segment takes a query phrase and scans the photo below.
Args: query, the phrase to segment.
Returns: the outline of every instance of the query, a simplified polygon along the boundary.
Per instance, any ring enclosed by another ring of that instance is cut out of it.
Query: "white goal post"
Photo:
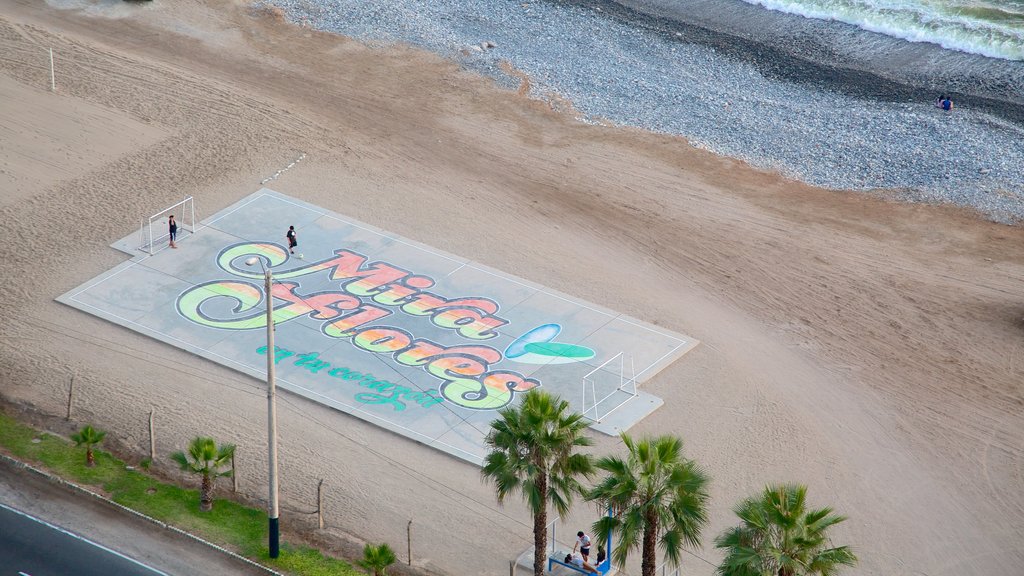
[[[167,220],[170,215],[174,215],[177,220],[179,240],[187,234],[194,234],[196,230],[195,210],[193,197],[189,196],[180,202],[146,218],[142,219],[142,224],[140,230],[140,245],[139,249],[152,255],[169,246],[170,235]]]
[[[582,393],[583,406],[582,415],[589,420],[600,423],[602,419],[637,395],[636,376],[635,368],[632,356],[628,357],[620,352],[587,374],[582,379]],[[619,400],[613,400],[612,396],[620,396]],[[626,395],[624,399],[620,397]]]

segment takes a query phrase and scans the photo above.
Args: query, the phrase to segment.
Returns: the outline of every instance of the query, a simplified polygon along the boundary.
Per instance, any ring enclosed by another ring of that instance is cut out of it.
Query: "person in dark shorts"
[[[168,220],[169,234],[169,247],[176,249],[177,247],[175,242],[177,231],[177,225],[175,220],[174,215],[170,215]]]
[[[289,249],[292,254],[294,254],[294,248],[297,247],[297,234],[294,228],[294,226],[290,226],[286,234],[286,237],[289,245]]]
[[[591,544],[591,538],[584,532],[580,530],[577,534],[578,538],[577,542],[574,546],[573,552],[575,552],[578,545],[583,560],[589,562],[589,555]]]

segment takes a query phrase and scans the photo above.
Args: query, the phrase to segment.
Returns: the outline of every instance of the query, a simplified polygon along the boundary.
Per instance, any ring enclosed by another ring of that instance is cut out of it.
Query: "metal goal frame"
[[[191,195],[181,201],[156,213],[142,220],[140,231],[139,249],[151,255],[169,246],[169,230],[158,234],[154,232],[154,221],[165,218],[169,213],[181,212],[181,220],[178,224],[180,235],[183,231],[193,235],[196,230],[196,225],[194,199]]]

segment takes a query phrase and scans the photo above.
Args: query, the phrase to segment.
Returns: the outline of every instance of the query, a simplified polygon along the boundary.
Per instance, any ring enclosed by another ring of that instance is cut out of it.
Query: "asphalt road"
[[[216,574],[266,576],[270,573],[121,510],[93,497],[80,494],[0,459],[0,576],[17,576],[21,573],[33,576],[66,576],[119,575],[136,576]]]
[[[105,576],[111,574],[127,576],[146,576],[165,575],[166,573],[144,565],[119,553],[16,510],[0,505],[0,564],[3,568],[0,573],[20,574],[34,576],[73,574],[81,576]]]

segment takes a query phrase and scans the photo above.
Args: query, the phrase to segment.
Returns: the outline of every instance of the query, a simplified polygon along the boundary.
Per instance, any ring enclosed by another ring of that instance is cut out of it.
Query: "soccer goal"
[[[637,395],[636,377],[635,368],[632,356],[627,357],[624,353],[620,352],[587,374],[582,379],[582,393],[583,405],[582,416],[594,422],[601,422],[602,419]]]
[[[170,238],[168,224],[169,216],[174,215],[176,219],[178,228],[178,240],[195,233],[196,229],[195,210],[193,197],[189,196],[180,202],[146,218],[142,219],[142,224],[140,230],[140,245],[139,249],[152,255],[161,250],[168,247]]]

